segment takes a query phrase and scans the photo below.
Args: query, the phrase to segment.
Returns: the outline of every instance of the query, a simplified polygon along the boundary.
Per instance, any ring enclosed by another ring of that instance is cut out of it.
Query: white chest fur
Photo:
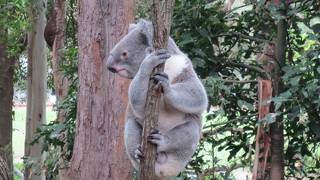
[[[183,71],[183,69],[187,67],[188,65],[187,57],[184,55],[173,55],[166,61],[165,65],[164,72],[168,74],[170,82]]]

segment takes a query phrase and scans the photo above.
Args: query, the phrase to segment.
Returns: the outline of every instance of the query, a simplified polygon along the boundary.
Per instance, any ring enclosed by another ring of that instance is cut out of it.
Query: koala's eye
[[[128,54],[128,52],[124,51],[125,52],[121,52],[123,53],[121,54],[123,58],[127,58]]]

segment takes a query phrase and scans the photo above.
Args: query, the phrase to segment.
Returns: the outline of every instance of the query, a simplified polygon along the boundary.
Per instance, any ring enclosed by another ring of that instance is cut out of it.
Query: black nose
[[[117,73],[117,70],[116,69],[112,67],[108,67],[108,70],[112,72],[113,73]]]

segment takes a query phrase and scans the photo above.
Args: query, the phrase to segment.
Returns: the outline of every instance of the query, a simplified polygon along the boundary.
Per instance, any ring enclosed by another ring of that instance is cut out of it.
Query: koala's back
[[[187,81],[200,81],[197,76],[193,69],[191,62],[188,57],[181,53],[172,55],[166,62],[164,72],[169,75],[169,80],[171,85]],[[170,104],[166,103],[163,97],[160,100],[159,123],[159,130],[163,132],[169,131],[171,129],[186,122],[191,120],[199,122],[199,127],[201,127],[201,113],[197,114],[188,114],[184,112],[178,110],[170,106]],[[193,84],[198,84],[197,82]]]
[[[185,119],[185,113],[174,109],[167,106],[162,98],[160,101],[160,106],[158,127],[161,132],[166,132],[177,126],[186,122]]]
[[[168,110],[163,101],[161,102],[160,103],[159,121],[159,125],[158,127],[161,132],[166,132],[172,129],[173,128],[185,123],[188,121],[194,121],[198,122],[199,126],[199,131],[201,131],[202,124],[201,119],[201,114],[188,114],[174,109]]]

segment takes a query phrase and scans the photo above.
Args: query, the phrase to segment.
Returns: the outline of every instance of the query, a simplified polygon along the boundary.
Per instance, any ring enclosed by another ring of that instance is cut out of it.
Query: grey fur
[[[125,140],[125,144],[127,152],[132,163],[135,168],[139,169],[139,157],[141,157],[139,146],[141,142],[142,127],[145,110],[145,106],[147,90],[151,73],[154,67],[162,63],[165,63],[169,66],[167,59],[172,55],[171,62],[179,59],[183,65],[181,70],[173,64],[170,69],[177,73],[173,78],[164,74],[160,74],[153,77],[157,80],[163,91],[163,95],[160,101],[159,126],[158,130],[149,135],[149,141],[157,145],[157,151],[156,174],[162,179],[174,176],[180,173],[191,158],[196,149],[198,143],[200,139],[202,125],[201,120],[201,115],[207,106],[207,96],[203,86],[197,76],[190,61],[179,49],[170,37],[167,50],[159,50],[152,52],[152,40],[153,28],[150,21],[141,20],[136,24],[130,25],[129,32],[112,50],[107,60],[107,66],[111,71],[115,72],[124,77],[132,79],[129,89],[129,102],[126,115]]]

